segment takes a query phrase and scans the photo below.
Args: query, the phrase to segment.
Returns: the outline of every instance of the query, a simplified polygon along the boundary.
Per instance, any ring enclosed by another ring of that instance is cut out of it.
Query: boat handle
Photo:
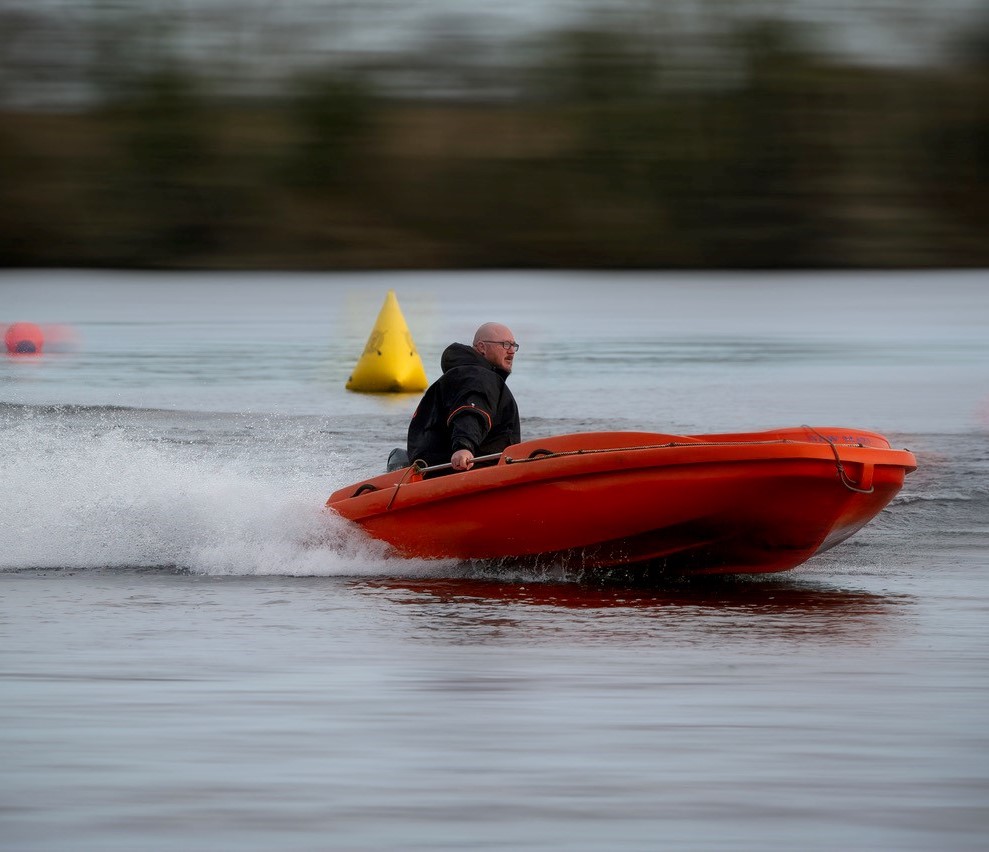
[[[422,474],[442,470],[452,469],[452,463],[444,463],[431,466],[418,468],[419,473]],[[495,453],[487,455],[475,457],[473,460],[475,464],[484,463],[488,463],[501,459],[502,453]],[[421,465],[421,462],[415,462],[413,466]]]
[[[452,463],[448,463],[430,466],[424,466],[423,460],[416,460],[406,471],[401,480],[395,486],[390,500],[386,507],[386,511],[390,511],[402,485],[406,484],[406,479],[414,472],[420,475],[434,471],[452,469]],[[473,458],[475,463],[487,463],[501,459],[501,452]]]

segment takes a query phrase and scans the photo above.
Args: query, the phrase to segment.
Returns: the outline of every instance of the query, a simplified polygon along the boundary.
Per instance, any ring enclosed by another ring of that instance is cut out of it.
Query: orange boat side
[[[861,430],[801,429],[733,435],[677,436],[649,433],[584,433],[530,441],[508,448],[495,465],[460,474],[425,479],[413,468],[377,477],[333,493],[326,505],[407,556],[467,559],[509,559],[543,557],[573,562],[590,568],[662,559],[673,569],[693,572],[786,570],[850,535],[878,513],[893,497],[916,462],[910,452],[891,449],[883,436]]]

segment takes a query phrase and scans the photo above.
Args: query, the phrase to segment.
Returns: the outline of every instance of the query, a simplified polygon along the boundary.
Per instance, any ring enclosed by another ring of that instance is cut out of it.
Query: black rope
[[[874,486],[864,489],[858,487],[853,484],[847,475],[833,440],[828,437],[823,435],[815,429],[805,424],[803,427],[814,433],[829,445],[834,456],[837,470],[841,482],[851,491],[864,494],[869,494],[874,492]]]
[[[592,454],[675,448],[686,448],[728,446],[761,446],[796,443],[793,439],[781,439],[762,440],[761,441],[671,442],[663,444],[595,449],[588,449],[551,453],[541,449],[534,451],[528,458],[514,459],[506,456],[506,464],[528,463],[553,458]],[[864,489],[857,487],[849,478],[833,441],[812,427],[805,425],[803,427],[816,435],[830,447],[835,459],[837,472],[843,485],[853,492],[867,494],[874,492],[874,486]]]
[[[673,448],[681,447],[685,448],[727,446],[760,446],[795,443],[790,439],[774,439],[761,441],[683,442],[671,442],[663,444],[647,445],[639,445],[624,447],[612,447],[596,449],[580,449],[571,451],[553,452],[543,449],[534,450],[528,458],[516,458],[506,457],[505,464],[512,464],[537,461],[553,458],[559,458],[571,456],[619,452],[625,452]]]

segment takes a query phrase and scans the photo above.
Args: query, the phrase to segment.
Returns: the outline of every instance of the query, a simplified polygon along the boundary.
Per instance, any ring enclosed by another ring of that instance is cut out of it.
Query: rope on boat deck
[[[869,494],[874,492],[874,486],[864,489],[855,486],[848,477],[844,469],[843,463],[839,456],[836,445],[832,439],[823,435],[814,428],[804,424],[803,427],[814,433],[829,445],[834,455],[837,471],[842,484],[851,491],[863,494]]]
[[[546,459],[607,453],[676,448],[687,448],[729,446],[761,446],[800,443],[794,440],[781,438],[761,441],[671,442],[662,444],[575,450],[559,452],[538,448],[530,453],[528,457],[520,459],[505,456],[505,464],[518,464],[539,461]],[[874,492],[874,485],[867,489],[860,488],[853,484],[846,473],[834,441],[807,424],[802,427],[816,435],[831,448],[840,480],[845,487],[856,493],[868,494]],[[414,472],[420,473],[452,467],[448,464],[427,467],[420,459],[407,468],[401,479],[395,486],[385,511],[390,511],[400,489]],[[372,484],[366,483],[359,487],[353,496],[358,496],[366,490],[377,490]],[[474,460],[488,462],[500,458],[500,454],[492,454]],[[864,447],[865,445],[860,442],[851,446]]]
[[[413,464],[409,466],[399,482],[397,484],[394,489],[385,511],[391,510],[393,504],[398,494],[401,487],[406,481],[413,471],[421,471],[425,468],[425,464],[420,460],[416,460]]]
[[[525,458],[514,459],[510,457],[505,458],[505,464],[516,464],[537,461],[545,459],[594,454],[675,448],[681,447],[686,448],[725,446],[758,446],[797,443],[789,439],[775,439],[760,441],[687,442],[671,442],[663,444],[649,445],[639,445],[624,447],[613,447],[556,452],[546,449],[535,449]]]
[[[537,461],[545,459],[592,454],[686,447],[745,446],[760,446],[799,443],[791,439],[773,439],[761,441],[682,442],[671,442],[663,444],[594,449],[583,449],[571,451],[555,452],[544,449],[535,449],[527,458],[521,459],[505,458],[505,464],[516,464]],[[836,467],[840,480],[844,486],[853,492],[867,494],[874,492],[874,485],[867,489],[859,488],[852,483],[845,470],[833,440],[823,435],[811,426],[802,426],[812,432],[829,445],[835,458]],[[860,442],[852,446],[863,447],[866,446]]]

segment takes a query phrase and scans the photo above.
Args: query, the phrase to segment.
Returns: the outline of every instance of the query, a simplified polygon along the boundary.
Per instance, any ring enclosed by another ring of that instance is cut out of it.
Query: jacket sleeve
[[[499,395],[497,377],[482,370],[473,371],[468,380],[463,382],[452,399],[447,417],[447,425],[450,430],[452,451],[468,449],[475,454],[492,428]]]

